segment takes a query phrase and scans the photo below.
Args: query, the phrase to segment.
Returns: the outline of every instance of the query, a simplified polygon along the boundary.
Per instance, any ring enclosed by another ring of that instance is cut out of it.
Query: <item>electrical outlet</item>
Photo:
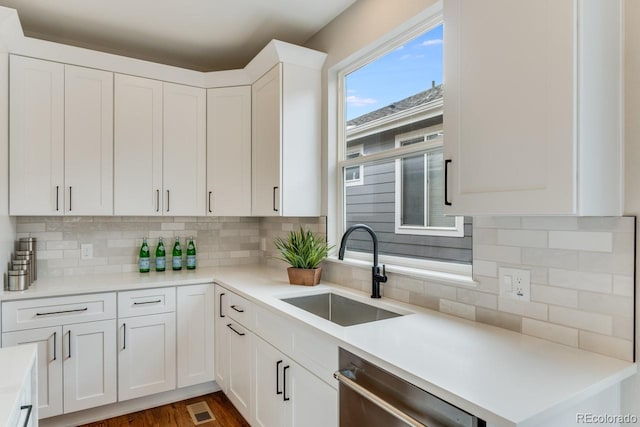
[[[93,245],[89,243],[90,244],[81,244],[81,259],[85,260],[93,258]]]
[[[499,268],[499,278],[500,296],[516,300],[530,302],[530,271],[528,270],[508,268]]]

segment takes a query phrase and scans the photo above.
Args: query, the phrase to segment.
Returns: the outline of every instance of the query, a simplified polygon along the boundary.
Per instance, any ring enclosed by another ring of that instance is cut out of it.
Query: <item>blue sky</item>
[[[440,25],[423,34],[346,76],[345,82],[346,94],[346,112],[347,120],[360,116],[429,88],[433,79],[439,85],[442,81],[442,51],[443,27]]]

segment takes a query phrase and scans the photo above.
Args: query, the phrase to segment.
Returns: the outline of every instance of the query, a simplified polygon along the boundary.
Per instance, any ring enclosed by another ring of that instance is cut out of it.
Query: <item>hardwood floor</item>
[[[199,424],[199,426],[208,427],[249,427],[249,425],[222,392],[218,392],[190,399],[117,417],[84,425],[83,427],[162,427],[167,426],[188,427],[195,426],[185,406],[206,400],[216,420],[208,423]]]

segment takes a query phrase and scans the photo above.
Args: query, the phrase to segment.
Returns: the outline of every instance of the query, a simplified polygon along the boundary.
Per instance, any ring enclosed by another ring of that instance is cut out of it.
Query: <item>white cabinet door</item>
[[[177,340],[178,388],[214,380],[214,292],[212,283],[203,285],[181,286],[177,287]]]
[[[160,81],[125,75],[115,74],[114,125],[114,215],[162,215],[162,164],[163,128],[162,124],[163,110],[163,85]]]
[[[286,387],[286,396],[289,400],[285,402],[286,418],[287,422],[280,425],[295,427],[299,426],[312,427],[337,427],[339,423],[338,416],[338,392],[320,379],[295,362],[291,362],[290,367],[284,373],[283,383]]]
[[[63,408],[63,373],[62,366],[63,362],[62,349],[62,327],[48,327],[2,334],[2,347],[33,343],[37,344],[37,374],[38,408],[40,419],[63,414]]]
[[[64,153],[66,197],[65,213],[71,215],[113,215],[113,73],[100,70],[65,65],[65,148]]]
[[[10,60],[10,145],[9,153],[10,177],[9,206],[11,215],[63,215],[64,204],[64,64],[11,55]]]
[[[201,216],[205,214],[206,162],[206,90],[188,86],[167,83],[163,83],[163,134],[164,138],[163,153],[164,214],[174,216],[178,215]]]
[[[620,75],[620,2],[543,2],[532,0],[518,2],[445,0],[444,5],[444,71],[444,132],[445,168],[448,184],[446,214],[542,214],[619,215],[621,203],[620,154]]]
[[[254,337],[251,332],[235,322],[230,321],[226,323],[226,328],[228,351],[228,359],[227,396],[244,418],[251,421],[252,404],[252,390],[254,378],[252,366],[252,349]]]
[[[223,299],[228,298],[228,291],[217,285],[215,285],[215,329],[214,335],[215,341],[214,350],[215,354],[214,361],[214,365],[215,381],[227,395],[228,391],[228,332],[226,320],[229,320],[223,312]]]
[[[175,312],[162,314],[134,317],[119,320],[118,325],[119,336],[118,367],[119,401],[145,396],[174,389],[176,385],[176,365],[175,361],[176,343]]]
[[[285,367],[288,372],[292,366],[282,353],[263,340],[256,337],[254,343],[255,382],[254,386],[253,419],[256,425],[262,427],[279,427],[287,425],[285,417],[285,406],[286,400],[284,379],[285,373]],[[308,424],[298,424],[306,426]],[[290,394],[291,389],[287,390]]]
[[[64,412],[68,413],[115,402],[117,398],[116,343],[116,320],[107,320],[94,322],[63,326],[63,342]]]
[[[252,91],[252,216],[280,216],[282,183],[280,177],[281,163],[282,109],[282,65],[278,64],[253,84]]]
[[[251,86],[239,86],[234,87],[210,89],[207,92],[207,215],[224,216],[251,216]]]

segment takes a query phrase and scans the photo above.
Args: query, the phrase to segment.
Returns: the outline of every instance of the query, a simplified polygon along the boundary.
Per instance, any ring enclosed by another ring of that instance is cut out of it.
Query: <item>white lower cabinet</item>
[[[263,427],[294,427],[298,426],[313,427],[322,427],[337,426],[338,417],[337,410],[337,391],[283,354],[278,350],[260,338],[256,337],[254,343],[255,380],[254,403],[254,421],[256,425]]]
[[[2,333],[2,342],[4,347],[33,343],[37,345],[37,367],[38,401],[39,417],[44,418],[62,414],[63,410],[62,388],[63,380],[62,333],[62,326],[41,328],[23,331]]]
[[[68,413],[116,402],[117,398],[116,365],[116,345],[115,320],[104,320],[106,321],[92,322],[63,326],[63,348],[64,366],[63,370],[64,412]]]
[[[170,390],[176,388],[176,340],[175,313],[166,313],[161,314],[133,317],[118,320],[119,341],[118,360],[119,400],[122,401]]]
[[[179,388],[214,380],[214,296],[213,285],[209,284],[182,286],[177,288],[177,382]]]
[[[252,313],[257,317],[245,320],[247,325],[254,325],[255,333],[237,321],[230,318],[230,302],[239,300],[239,296],[216,284],[215,291],[216,311],[215,320],[216,343],[215,376],[216,380],[229,399],[251,425],[263,427],[330,427],[338,425],[338,401],[337,390],[321,379],[326,375],[315,374],[295,361],[291,356],[298,357],[305,363],[312,360],[302,350],[310,345],[300,336],[295,336],[297,328],[289,323],[283,328],[277,328],[280,317],[272,312],[270,317],[263,314],[265,310],[244,299],[242,307],[244,313]],[[260,336],[266,330],[271,330],[279,337],[267,341]],[[315,346],[315,339],[311,339],[313,348],[306,349],[308,354],[315,348],[326,357],[323,345]],[[334,348],[337,362],[337,344]]]
[[[251,393],[254,374],[252,368],[252,350],[254,337],[252,333],[237,323],[229,321],[226,325],[226,343],[228,359],[227,384],[227,396],[237,409],[243,416],[246,420],[251,420],[252,402],[252,393]]]

